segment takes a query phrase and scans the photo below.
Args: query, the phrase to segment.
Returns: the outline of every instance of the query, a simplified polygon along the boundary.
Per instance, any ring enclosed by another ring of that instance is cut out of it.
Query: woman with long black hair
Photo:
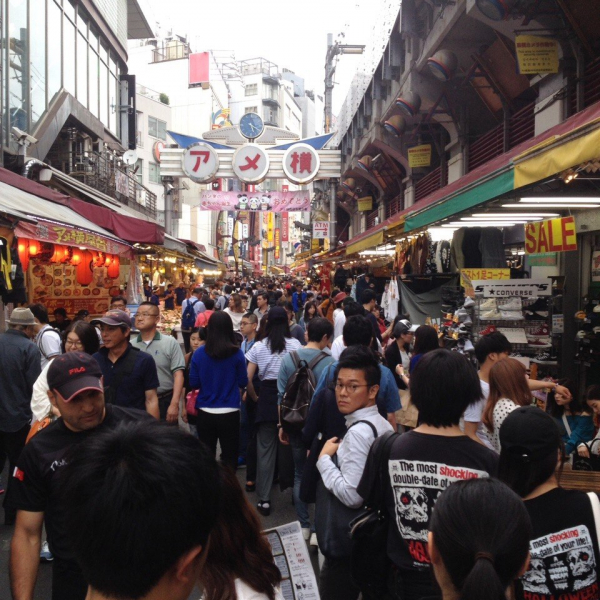
[[[262,340],[255,343],[245,356],[248,362],[247,375],[248,382],[247,393],[250,401],[257,402],[257,406],[255,423],[257,428],[257,459],[258,463],[256,489],[258,497],[257,510],[267,517],[271,511],[270,494],[275,468],[279,424],[277,382],[282,359],[288,352],[300,349],[302,347],[299,341],[291,337],[287,311],[282,307],[276,306],[269,309],[267,322],[262,334]],[[257,369],[261,381],[260,396],[255,393],[252,381]]]
[[[198,412],[196,424],[199,438],[216,454],[217,441],[222,449],[222,460],[233,469],[237,468],[240,428],[241,389],[246,387],[248,381],[244,355],[237,344],[230,316],[222,310],[213,314],[206,328],[207,332],[205,345],[198,348],[192,355],[189,380],[191,388],[199,390],[196,401]]]

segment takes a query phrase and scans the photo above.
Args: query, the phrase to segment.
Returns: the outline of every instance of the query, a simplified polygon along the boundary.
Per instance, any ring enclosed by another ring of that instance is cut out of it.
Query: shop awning
[[[515,189],[541,180],[556,174],[563,170],[597,156],[600,137],[600,101],[586,109],[535,137],[522,143],[465,175],[456,181],[435,192],[397,215],[395,219],[406,218],[405,232],[413,231],[476,206]]]
[[[83,246],[89,249],[112,254],[131,255],[132,248],[122,240],[114,237],[107,231],[76,213],[68,207],[43,199],[0,181],[0,212],[14,213],[14,211],[24,213],[29,221],[20,221],[15,230],[18,236],[59,244]]]
[[[180,253],[184,255],[188,254],[186,244],[174,237],[170,235],[165,233],[164,238],[164,248],[168,250],[172,250]]]
[[[346,254],[348,255],[356,253],[361,251],[382,244],[384,237],[384,228],[383,224],[379,226],[379,230],[375,232],[369,232],[369,235],[368,235],[350,243],[346,247]]]

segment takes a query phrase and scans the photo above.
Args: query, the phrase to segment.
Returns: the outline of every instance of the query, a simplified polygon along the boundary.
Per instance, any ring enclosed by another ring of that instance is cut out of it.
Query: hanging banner
[[[276,228],[274,234],[274,241],[275,245],[274,256],[276,261],[279,261],[281,257],[281,232],[280,228]]]
[[[281,241],[285,243],[289,242],[289,216],[288,212],[283,212],[281,215]]]
[[[530,35],[517,35],[515,40],[518,66],[518,72],[525,75],[529,74],[552,73],[559,73],[559,46],[557,40],[546,37],[542,37]]]
[[[512,279],[501,281],[472,280],[472,284],[476,295],[483,295],[484,298],[509,298],[515,296],[529,298],[535,298],[541,296],[550,296],[552,293],[552,283],[550,278],[544,279]]]
[[[431,158],[432,148],[430,143],[408,148],[408,153],[409,167],[413,168],[422,167],[429,167],[431,164]]]
[[[526,254],[535,254],[553,252],[564,252],[577,250],[577,240],[574,216],[567,217],[535,222],[530,222],[525,225],[525,250]]]
[[[312,236],[313,240],[325,239],[329,237],[329,233],[330,221],[314,221],[313,224],[313,234]]]
[[[268,212],[270,213],[267,213],[268,217],[268,221],[267,238],[269,243],[272,243],[274,240],[274,215],[272,212]]]
[[[369,196],[361,198],[357,199],[358,211],[368,211],[372,210],[373,204],[373,200],[372,196]]]
[[[308,190],[300,190],[292,192],[245,192],[241,193],[205,190],[200,193],[199,210],[238,210],[283,212],[288,211],[310,211],[310,194]]]
[[[224,262],[224,238],[227,234],[227,212],[221,211],[218,216],[216,227],[216,246],[217,250],[218,258],[221,262]]]
[[[262,238],[262,248],[268,248],[268,213],[264,212],[262,215],[261,240]]]
[[[528,255],[528,266],[556,266],[558,263],[558,257],[557,253],[553,252],[552,253],[534,254]]]

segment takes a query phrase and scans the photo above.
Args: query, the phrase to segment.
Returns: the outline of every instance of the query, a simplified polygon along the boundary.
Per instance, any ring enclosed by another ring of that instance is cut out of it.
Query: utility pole
[[[333,116],[332,101],[332,95],[334,86],[335,62],[336,55],[345,54],[363,54],[365,47],[364,45],[357,45],[339,44],[337,41],[333,43],[333,34],[329,33],[327,36],[327,50],[325,68],[325,97],[324,101],[325,123],[325,132],[330,133],[331,125]],[[335,180],[331,179],[329,183],[330,205],[330,249],[335,249],[336,245],[336,233],[335,229],[337,220],[336,207],[336,189]]]

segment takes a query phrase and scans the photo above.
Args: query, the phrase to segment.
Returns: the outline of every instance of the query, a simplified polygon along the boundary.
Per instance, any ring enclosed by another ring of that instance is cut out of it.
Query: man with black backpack
[[[34,326],[35,336],[34,341],[41,353],[41,367],[43,370],[51,360],[62,353],[62,346],[60,333],[49,324],[49,318],[47,308],[41,304],[33,304],[29,307],[35,318],[37,324]]]
[[[307,454],[307,448],[303,443],[301,434],[316,385],[325,368],[335,361],[325,350],[331,345],[333,334],[333,326],[326,318],[316,317],[309,321],[307,329],[308,342],[305,347],[289,353],[283,358],[278,378],[278,396],[280,407],[280,419],[279,438],[282,444],[291,444],[295,471],[293,495],[295,508],[306,540],[310,539],[311,529],[307,505],[300,498],[300,485]]]
[[[204,303],[200,300],[203,293],[203,289],[199,287],[195,287],[192,293],[192,296],[188,299],[183,300],[182,307],[182,313],[181,330],[186,354],[190,352],[190,343],[191,331],[194,326],[198,315],[206,310]]]

